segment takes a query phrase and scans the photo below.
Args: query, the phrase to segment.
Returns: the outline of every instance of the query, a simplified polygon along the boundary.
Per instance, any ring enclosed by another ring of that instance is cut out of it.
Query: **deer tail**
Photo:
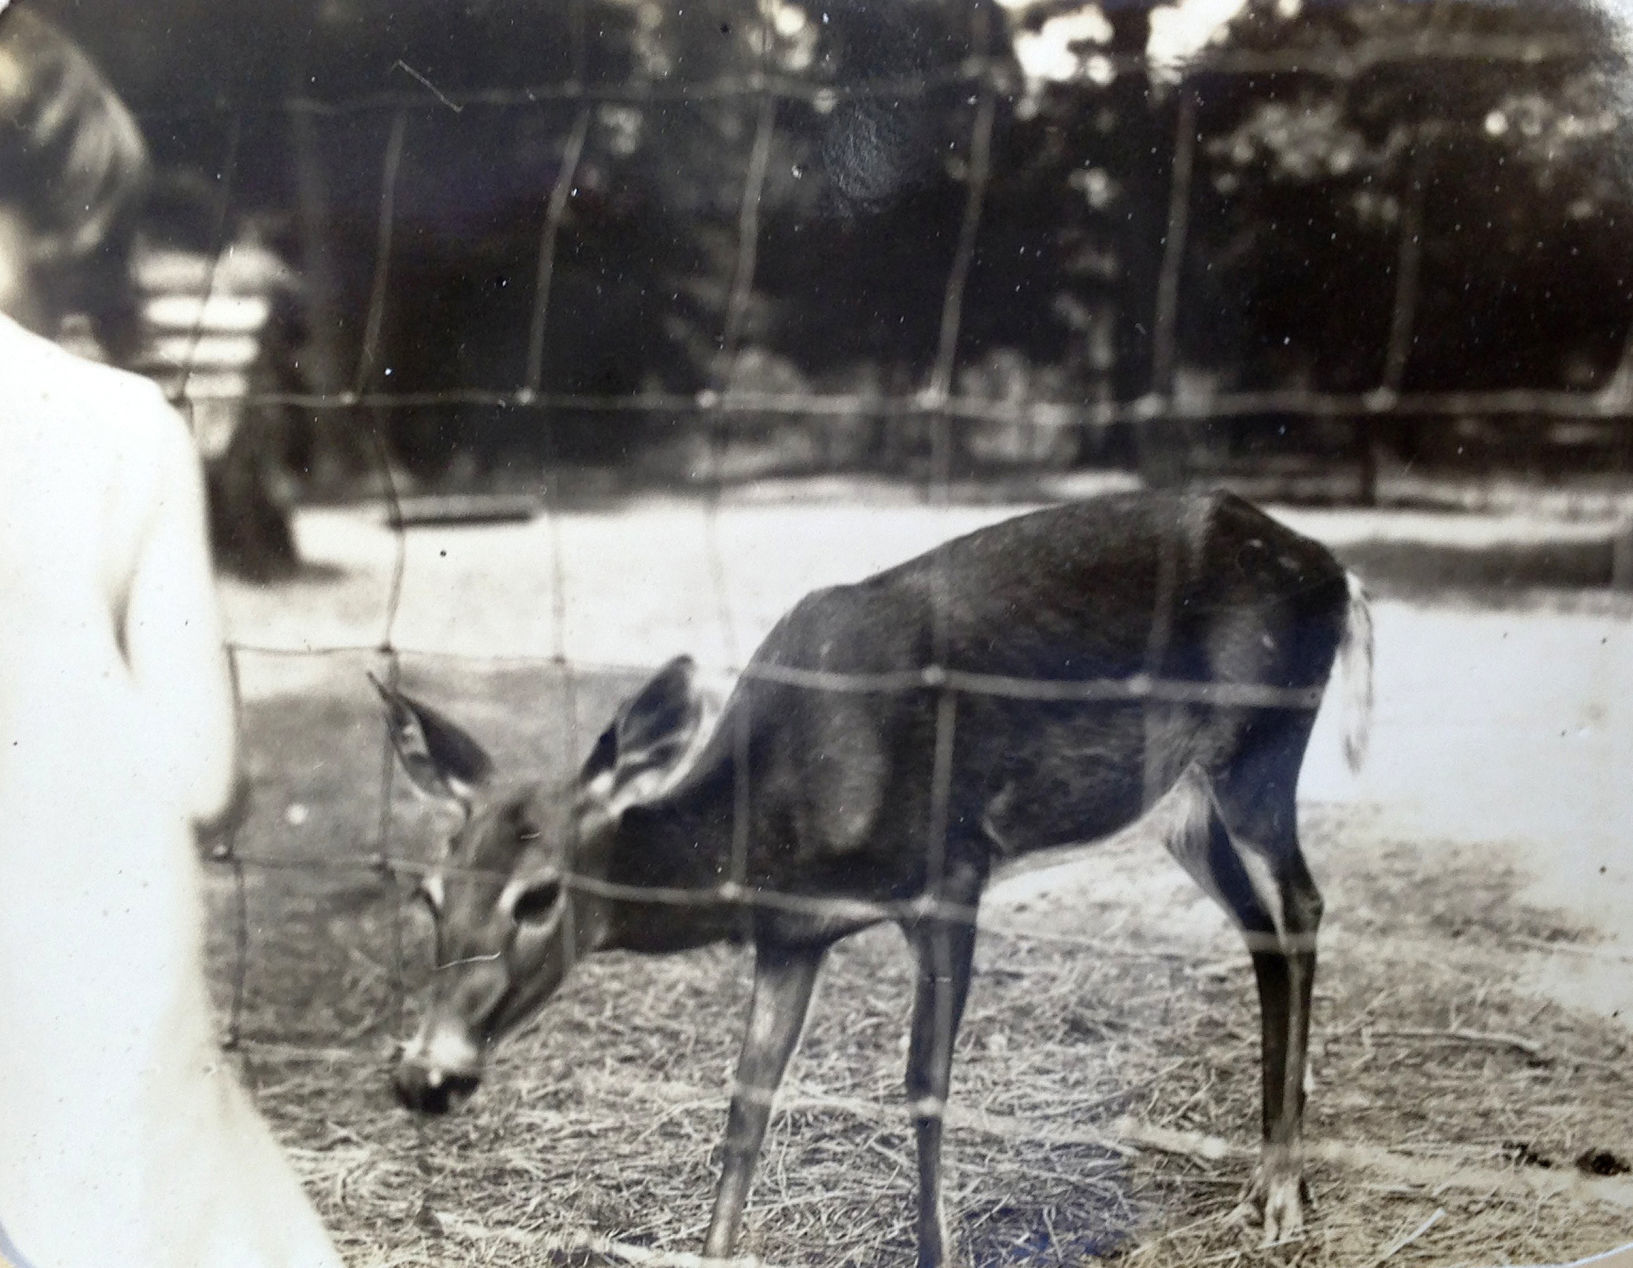
[[[1347,612],[1338,650],[1338,670],[1343,681],[1344,753],[1351,772],[1359,771],[1365,759],[1369,739],[1374,699],[1373,679],[1374,635],[1369,598],[1359,578],[1352,572],[1346,572],[1348,595]]]

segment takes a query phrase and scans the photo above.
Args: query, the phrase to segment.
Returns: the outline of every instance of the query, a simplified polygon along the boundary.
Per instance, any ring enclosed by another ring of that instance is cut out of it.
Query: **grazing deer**
[[[1037,849],[1098,839],[1134,821],[1161,797],[1176,803],[1168,849],[1242,929],[1251,952],[1262,1007],[1263,1155],[1254,1190],[1268,1242],[1302,1227],[1300,1125],[1320,897],[1299,848],[1294,797],[1300,766],[1324,687],[1341,650],[1356,707],[1347,739],[1352,765],[1359,761],[1370,694],[1371,624],[1362,590],[1326,550],[1233,496],[1126,495],[1038,511],[962,537],[860,583],[813,592],[781,619],[760,646],[707,738],[691,660],[676,658],[622,706],[576,776],[508,798],[488,800],[489,760],[477,742],[432,710],[384,687],[391,736],[414,783],[461,814],[462,826],[419,890],[437,922],[437,960],[427,1017],[399,1059],[395,1086],[410,1108],[439,1113],[478,1084],[487,1050],[547,1002],[574,961],[597,950],[676,951],[743,934],[756,948],[752,1004],[726,1126],[724,1162],[704,1255],[731,1255],[770,1110],[827,949],[840,938],[885,919],[899,922],[920,957],[906,1080],[919,1154],[918,1264],[941,1265],[952,1253],[942,1207],[940,1153],[952,1050],[970,979],[977,903],[994,864]]]

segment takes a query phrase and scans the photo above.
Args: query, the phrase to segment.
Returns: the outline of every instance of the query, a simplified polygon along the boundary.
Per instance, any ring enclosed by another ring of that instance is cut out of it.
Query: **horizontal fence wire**
[[[1319,708],[1325,687],[1167,678],[1141,669],[1122,678],[1050,679],[978,672],[935,663],[901,669],[850,671],[813,669],[770,662],[751,661],[745,665],[702,666],[707,671],[739,681],[764,681],[820,693],[857,695],[949,690],[967,695],[1021,701],[1065,703],[1130,702],[1154,701],[1203,707],[1308,710]],[[231,646],[238,654],[292,659],[389,653],[421,661],[451,665],[480,664],[569,670],[577,675],[632,676],[651,672],[649,664],[561,655],[487,654],[371,644],[336,645],[314,648],[289,648],[234,641]]]
[[[1332,419],[1391,415],[1539,415],[1570,419],[1614,419],[1633,414],[1633,391],[1615,384],[1607,389],[1585,390],[1526,388],[1332,392],[1292,389],[1230,391],[1213,394],[1148,394],[1125,401],[1011,403],[956,395],[930,401],[920,394],[894,397],[843,393],[776,393],[745,391],[611,395],[537,392],[531,389],[461,389],[415,392],[268,392],[189,395],[192,401],[223,399],[254,405],[286,406],[315,410],[404,407],[485,406],[583,412],[806,417],[949,417],[960,421],[1015,424],[1053,430],[1130,423],[1153,425],[1282,413]]]
[[[400,69],[418,88],[372,92],[328,99],[298,93],[269,103],[223,100],[208,107],[148,108],[139,117],[156,122],[234,113],[245,116],[278,112],[322,118],[411,110],[443,111],[473,107],[513,109],[565,102],[620,105],[722,101],[766,95],[824,106],[855,99],[912,96],[986,81],[1005,89],[1019,85],[1022,69],[1009,57],[973,56],[942,67],[905,74],[867,76],[848,83],[831,83],[764,69],[697,80],[674,75],[648,78],[632,76],[613,82],[590,82],[580,73],[562,81],[486,89],[448,89],[436,86],[404,63]],[[1391,65],[1424,63],[1531,66],[1598,59],[1603,53],[1567,36],[1515,36],[1443,32],[1371,38],[1355,49],[1316,47],[1288,50],[1201,49],[1165,66],[1144,53],[1110,50],[1092,52],[1109,75],[1146,77],[1153,74],[1258,76],[1281,74],[1348,80]]]

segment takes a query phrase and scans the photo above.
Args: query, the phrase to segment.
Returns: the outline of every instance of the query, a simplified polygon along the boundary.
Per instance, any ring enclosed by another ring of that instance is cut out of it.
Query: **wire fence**
[[[543,658],[486,658],[559,674],[565,692],[566,764],[576,764],[590,749],[579,729],[576,680],[615,668],[568,657],[567,543],[560,528],[565,495],[552,455],[558,415],[572,411],[701,419],[713,468],[705,511],[715,611],[732,676],[817,693],[878,697],[928,693],[935,701],[923,892],[906,899],[836,897],[762,889],[750,875],[751,768],[746,709],[727,714],[722,725],[735,726],[729,869],[711,889],[633,887],[575,868],[570,852],[560,878],[567,891],[613,901],[802,913],[843,925],[887,920],[938,931],[925,963],[941,966],[951,954],[946,931],[975,922],[975,906],[953,894],[946,855],[953,757],[962,701],[988,696],[1037,704],[1112,703],[1142,706],[1152,731],[1172,707],[1315,711],[1322,688],[1165,678],[1181,565],[1177,533],[1158,566],[1144,668],[1133,676],[1071,681],[1022,679],[950,663],[946,619],[958,579],[936,573],[926,662],[855,675],[753,662],[737,644],[718,521],[734,416],[914,420],[930,428],[925,498],[945,504],[953,483],[957,426],[980,421],[1054,432],[1124,423],[1147,427],[1275,412],[1336,419],[1471,415],[1620,420],[1633,412],[1633,375],[1616,375],[1600,390],[1411,391],[1402,384],[1416,319],[1420,222],[1402,217],[1397,285],[1380,382],[1358,394],[1286,389],[1193,394],[1177,390],[1178,338],[1197,123],[1189,75],[1257,75],[1288,69],[1345,80],[1391,60],[1530,64],[1579,52],[1547,41],[1460,37],[1371,42],[1364,52],[1303,55],[1294,67],[1271,54],[1207,49],[1179,73],[1170,206],[1154,305],[1151,389],[1134,399],[1004,402],[958,394],[958,352],[970,277],[991,186],[993,129],[1000,96],[1013,90],[1014,66],[1007,60],[977,55],[939,74],[890,77],[839,87],[778,74],[769,58],[775,6],[762,6],[761,62],[741,74],[705,83],[589,84],[584,77],[589,26],[582,1],[574,5],[575,71],[565,82],[482,92],[446,92],[425,81],[413,90],[336,101],[294,97],[280,104],[290,114],[325,119],[380,113],[390,118],[380,165],[372,272],[358,361],[340,391],[258,391],[243,404],[348,412],[367,428],[396,549],[376,643],[292,651],[241,643],[232,648],[235,668],[247,657],[373,655],[392,689],[404,677],[397,631],[407,565],[407,526],[381,419],[384,410],[478,404],[528,411],[544,437],[542,501],[550,539],[552,651]],[[934,357],[928,379],[908,395],[746,391],[733,387],[730,369],[744,351],[772,138],[787,103],[924,92],[948,84],[970,91],[972,103],[963,151],[966,191],[951,263],[943,282]],[[544,352],[561,317],[552,306],[564,222],[597,107],[725,100],[741,103],[751,135],[737,207],[735,247],[718,338],[721,372],[702,392],[600,395],[552,388]],[[545,101],[574,107],[544,201],[522,378],[511,388],[394,392],[381,389],[382,345],[409,119],[425,110],[535,107]],[[252,958],[250,876],[257,872],[360,872],[413,880],[432,870],[458,876],[458,864],[430,863],[392,838],[396,757],[382,732],[378,776],[379,815],[372,848],[299,857],[243,851],[230,839],[217,856],[232,877],[234,933],[228,1042],[247,1049],[286,1050],[283,1036],[245,1032]],[[231,127],[223,163],[212,253],[221,259],[243,156],[240,129]],[[394,1026],[402,1032],[414,986],[403,914],[392,905]],[[177,395],[187,405],[241,398],[236,390],[184,379]],[[1309,950],[1300,939],[1247,936],[1248,949]],[[942,1007],[934,1045],[941,1060],[953,1043],[952,1013]],[[1146,59],[1112,58],[1115,73],[1147,75]],[[692,1259],[641,1250],[643,1260],[678,1264]],[[372,1065],[373,1051],[342,1043],[340,1050]],[[1425,178],[1421,161],[1409,181],[1420,188]],[[1147,798],[1165,790],[1153,779]]]
[[[1213,74],[1249,78],[1279,74],[1347,80],[1389,65],[1513,65],[1516,70],[1584,58],[1577,40],[1444,32],[1391,39],[1373,38],[1357,49],[1301,49],[1297,54],[1205,48],[1174,69],[1175,129],[1165,161],[1173,166],[1168,217],[1154,306],[1153,365],[1149,390],[1127,399],[1001,401],[959,393],[953,374],[964,292],[974,258],[974,237],[992,176],[993,111],[997,100],[1017,95],[1017,69],[1010,58],[979,54],[938,70],[833,85],[775,71],[770,64],[700,82],[673,77],[591,85],[577,72],[564,81],[485,91],[445,91],[426,82],[421,90],[328,100],[293,95],[277,106],[293,117],[336,120],[381,113],[390,117],[383,155],[374,276],[360,352],[350,383],[328,391],[256,390],[246,398],[237,384],[184,386],[181,395],[194,404],[223,399],[320,412],[476,406],[532,411],[544,428],[549,414],[571,412],[725,420],[736,416],[984,422],[1055,431],[1134,423],[1144,427],[1272,413],[1336,419],[1400,416],[1533,416],[1568,420],[1625,418],[1633,407],[1633,375],[1611,375],[1598,390],[1534,387],[1416,390],[1403,386],[1419,302],[1423,191],[1432,180],[1430,141],[1482,126],[1449,119],[1416,124],[1404,178],[1395,295],[1379,382],[1363,391],[1329,391],[1297,387],[1199,392],[1176,390],[1182,281],[1193,200],[1198,124],[1193,83]],[[946,87],[966,90],[975,108],[965,150],[968,207],[945,292],[939,345],[927,381],[908,394],[809,390],[782,392],[740,387],[726,375],[699,391],[584,392],[553,389],[545,380],[546,325],[563,218],[598,105],[658,108],[666,103],[732,103],[755,113],[737,229],[738,247],[720,334],[728,368],[741,347],[747,302],[753,290],[765,168],[780,106],[921,95]],[[551,103],[578,105],[563,136],[541,233],[525,370],[513,386],[457,386],[432,390],[392,390],[379,379],[381,324],[391,286],[395,204],[409,123],[432,112],[469,108],[533,109]],[[1143,54],[1102,54],[1107,77],[1150,77],[1154,67]],[[229,202],[239,131],[229,124],[221,196]]]

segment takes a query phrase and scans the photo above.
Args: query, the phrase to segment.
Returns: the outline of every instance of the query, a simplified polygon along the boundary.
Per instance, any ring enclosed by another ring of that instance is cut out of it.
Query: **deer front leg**
[[[939,1268],[949,1261],[952,1244],[942,1203],[941,1150],[954,1044],[970,983],[975,933],[973,922],[936,920],[911,931],[920,962],[910,1039],[906,1086],[915,1129],[919,1169],[918,1268]]]
[[[704,1249],[705,1259],[723,1259],[732,1255],[754,1169],[770,1115],[773,1099],[803,1026],[814,985],[826,948],[760,946],[757,950],[752,1001],[732,1095],[723,1150],[723,1168]]]

